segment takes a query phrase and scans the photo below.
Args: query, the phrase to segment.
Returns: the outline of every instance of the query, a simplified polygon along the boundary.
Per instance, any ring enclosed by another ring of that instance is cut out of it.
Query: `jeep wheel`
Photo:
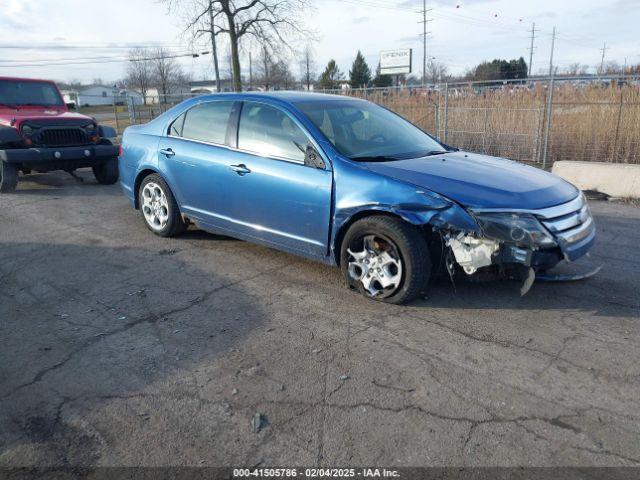
[[[152,174],[144,178],[139,190],[139,204],[142,216],[148,228],[157,235],[163,237],[172,237],[178,235],[186,230],[187,226],[183,219],[176,201],[170,189],[164,180],[157,174]]]
[[[0,161],[0,193],[7,193],[15,191],[18,181],[18,171],[16,167],[12,164],[2,161]]]
[[[118,180],[119,176],[118,163],[118,158],[112,158],[101,164],[93,167],[93,172],[96,179],[100,184],[105,185],[110,185],[115,184]]]
[[[431,265],[429,252],[426,240],[417,228],[397,218],[381,216],[371,216],[355,222],[348,230],[342,243],[341,252],[341,268],[349,286],[369,298],[387,303],[402,304],[416,299],[426,294],[426,288],[430,277]]]

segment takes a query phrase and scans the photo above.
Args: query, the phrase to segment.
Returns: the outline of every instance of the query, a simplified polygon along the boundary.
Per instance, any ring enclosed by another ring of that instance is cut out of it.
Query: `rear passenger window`
[[[199,105],[187,111],[184,115],[184,119],[178,118],[170,128],[170,134],[188,139],[218,144],[225,144],[228,123],[233,107],[233,102],[211,102]]]

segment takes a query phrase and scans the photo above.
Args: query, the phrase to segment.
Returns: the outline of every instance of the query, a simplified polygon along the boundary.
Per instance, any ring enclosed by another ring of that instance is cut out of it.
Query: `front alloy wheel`
[[[374,235],[368,235],[361,238],[354,239],[348,250],[349,258],[348,272],[352,280],[356,283],[360,282],[365,291],[372,297],[387,298],[398,290],[402,281],[402,261],[396,247],[390,240]]]
[[[348,284],[352,289],[357,290],[367,297],[379,301],[396,304],[406,303],[425,295],[431,267],[430,258],[426,240],[420,229],[396,217],[375,215],[357,221],[348,229],[341,245],[341,268]]]

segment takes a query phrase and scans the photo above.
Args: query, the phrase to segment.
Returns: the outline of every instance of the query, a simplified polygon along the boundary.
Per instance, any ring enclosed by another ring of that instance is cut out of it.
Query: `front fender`
[[[0,125],[0,145],[6,144],[17,144],[22,143],[23,140],[18,131],[14,127],[4,126]]]
[[[395,215],[416,226],[429,225],[438,228],[480,233],[480,229],[476,222],[466,210],[453,201],[434,192],[375,173],[361,166],[343,162],[336,162],[335,175],[335,193],[332,232],[330,242],[333,259],[337,258],[340,239],[352,222],[368,213],[385,213]]]

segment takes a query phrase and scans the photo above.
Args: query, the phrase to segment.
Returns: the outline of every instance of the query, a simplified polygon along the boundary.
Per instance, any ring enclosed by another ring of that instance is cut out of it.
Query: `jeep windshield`
[[[434,155],[447,152],[446,148],[427,134],[403,118],[380,106],[368,102],[346,99],[342,100],[299,102],[295,104],[324,135],[341,154],[353,160],[368,162],[392,161]]]
[[[10,80],[0,79],[0,105],[8,106],[12,108],[17,107],[32,106],[59,107],[64,105],[63,101],[57,89],[53,84],[46,82],[15,80]]]

